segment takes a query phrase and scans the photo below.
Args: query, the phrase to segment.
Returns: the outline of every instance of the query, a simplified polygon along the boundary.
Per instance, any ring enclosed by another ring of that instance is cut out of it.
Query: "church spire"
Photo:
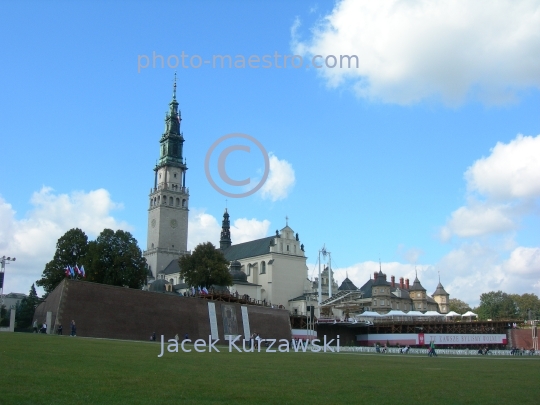
[[[172,99],[169,104],[169,110],[166,114],[165,119],[165,130],[160,140],[160,158],[157,166],[169,165],[184,168],[186,164],[183,155],[183,144],[184,140],[183,135],[180,131],[181,117],[178,107],[179,104],[176,98],[177,88],[177,82],[176,73],[175,73]]]
[[[230,233],[230,224],[229,215],[226,207],[223,217],[222,226],[222,228],[220,242],[220,250],[224,250],[231,246],[232,243]]]

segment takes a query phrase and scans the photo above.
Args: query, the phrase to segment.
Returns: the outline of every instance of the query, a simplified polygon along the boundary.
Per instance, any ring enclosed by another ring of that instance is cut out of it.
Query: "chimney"
[[[407,279],[409,278],[405,279],[405,287],[408,291],[409,289],[409,279]]]
[[[378,273],[376,272],[374,272],[374,281],[376,281],[378,277]]]
[[[399,285],[400,289],[404,289],[404,278],[402,277],[400,277],[399,281],[400,281]]]
[[[395,286],[395,276],[391,276],[391,287],[394,288]]]

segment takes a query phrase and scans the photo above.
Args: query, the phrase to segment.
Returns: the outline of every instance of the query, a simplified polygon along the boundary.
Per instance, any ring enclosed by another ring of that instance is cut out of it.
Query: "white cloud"
[[[190,212],[188,230],[189,234],[188,241],[188,249],[193,250],[198,244],[210,241],[216,246],[219,246],[221,230],[221,223],[222,219],[218,220],[210,214],[207,214],[204,209],[192,208]],[[232,244],[236,244],[260,238],[267,236],[268,229],[271,221],[265,220],[260,221],[256,219],[238,218],[233,221],[230,227]]]
[[[464,244],[445,255],[440,261],[433,265],[427,264],[418,265],[395,262],[383,262],[381,266],[382,270],[387,276],[388,282],[394,276],[397,284],[400,278],[409,279],[412,285],[417,271],[421,283],[430,296],[435,290],[440,272],[441,282],[451,298],[457,298],[463,300],[473,306],[478,306],[481,293],[501,290],[508,293],[533,293],[540,294],[540,248],[518,246],[512,249],[507,259],[503,256],[499,247],[490,247],[477,242]],[[355,264],[351,266],[333,269],[335,278],[339,286],[347,275],[355,285],[359,288],[372,278],[374,273],[379,271],[379,263],[374,261],[368,261]],[[314,264],[308,265],[310,278],[317,277],[318,270]]]
[[[498,142],[489,155],[476,161],[465,173],[469,197],[466,206],[462,206],[452,213],[450,218],[440,231],[440,236],[443,241],[449,241],[453,236],[464,237],[473,237],[492,234],[503,233],[517,229],[521,219],[526,215],[538,210],[535,202],[540,196],[540,135],[535,137],[519,135],[507,144]]]
[[[501,290],[505,292],[521,294],[526,293],[540,293],[540,248],[522,247],[517,247],[511,251],[507,259],[502,258],[500,250],[476,242],[465,244],[451,251],[436,264],[437,269],[451,277],[450,282],[445,284],[445,288],[453,298],[459,298],[474,306],[479,304],[480,295],[485,292]]]
[[[291,191],[295,183],[295,173],[291,164],[285,160],[281,160],[271,153],[269,155],[270,169],[268,178],[260,191],[263,199],[268,199],[275,201],[285,199]]]
[[[489,0],[403,1],[396,0],[376,1],[342,0],[337,3],[332,12],[311,29],[309,39],[299,39],[300,22],[296,22],[292,28],[292,48],[294,53],[310,58],[315,55],[344,55],[358,55],[358,68],[323,68],[317,70],[331,87],[348,85],[361,97],[390,103],[409,104],[428,98],[440,98],[450,104],[461,102],[468,94],[489,103],[503,103],[514,100],[518,91],[528,87],[540,88],[540,37],[537,30],[540,25],[540,5],[538,1],[524,0],[502,0],[494,2]]]
[[[513,140],[507,144],[498,142],[491,152],[490,156],[478,160],[466,171],[465,176],[469,190],[478,192],[484,195],[500,199],[540,197],[540,134],[535,137],[519,135]]]
[[[193,250],[198,244],[210,241],[216,246],[219,247],[219,243],[221,227],[216,218],[210,214],[207,214],[204,209],[190,208],[190,211],[188,223],[188,250]]]
[[[266,220],[261,221],[254,219],[239,218],[234,221],[234,225],[231,226],[231,237],[233,244],[236,244],[262,238],[267,236],[269,227],[270,225],[270,221]]]
[[[516,228],[516,224],[512,216],[512,212],[511,207],[503,205],[492,205],[473,201],[471,206],[461,207],[451,214],[451,218],[442,229],[440,234],[443,241],[447,241],[454,235],[461,237],[469,237],[480,236],[486,234],[507,232]]]
[[[121,204],[113,202],[108,191],[103,189],[94,190],[87,193],[79,191],[69,194],[55,194],[51,188],[43,187],[39,192],[35,192],[30,201],[34,208],[22,219],[18,220],[12,207],[0,197],[0,246],[3,255],[17,258],[16,262],[11,264],[6,271],[5,292],[19,292],[28,293],[31,284],[40,278],[46,263],[53,259],[57,240],[71,228],[80,228],[91,238],[96,237],[104,228],[131,230],[130,226],[125,222],[119,221],[110,215],[111,210],[122,208]]]

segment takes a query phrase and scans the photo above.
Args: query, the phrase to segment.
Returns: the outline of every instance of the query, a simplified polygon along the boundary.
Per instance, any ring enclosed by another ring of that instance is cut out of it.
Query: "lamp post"
[[[0,306],[4,304],[4,297],[3,290],[5,271],[5,267],[7,263],[8,265],[10,261],[16,261],[15,257],[11,258],[11,257],[2,256],[0,260],[1,267],[0,268]]]

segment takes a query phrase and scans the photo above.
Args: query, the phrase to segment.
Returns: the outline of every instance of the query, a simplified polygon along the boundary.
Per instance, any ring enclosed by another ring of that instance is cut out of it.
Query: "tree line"
[[[450,299],[449,306],[449,310],[462,314],[470,310],[477,314],[479,319],[484,320],[490,319],[494,320],[513,319],[521,319],[523,320],[540,318],[540,299],[535,293],[515,294],[508,294],[500,290],[484,293],[480,295],[480,303],[478,307],[473,308],[463,301],[455,298]]]

